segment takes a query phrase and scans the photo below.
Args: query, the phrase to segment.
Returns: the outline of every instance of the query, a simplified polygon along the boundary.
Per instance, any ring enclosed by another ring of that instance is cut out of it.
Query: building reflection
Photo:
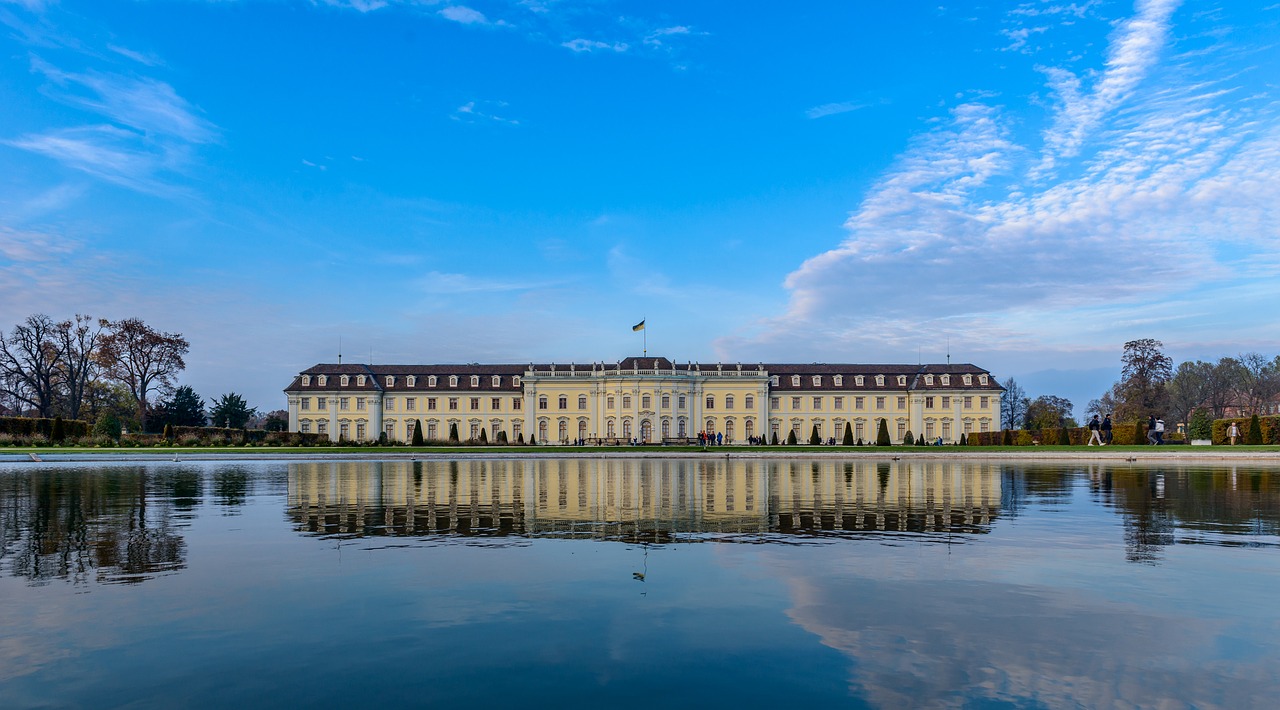
[[[184,518],[190,517],[203,498],[200,472],[178,468],[155,472],[136,467],[34,469],[28,473],[0,476],[0,571],[41,584],[58,578],[73,582],[133,583],[185,567],[186,544],[178,531]]]
[[[290,464],[288,476],[288,514],[300,531],[317,534],[413,536],[430,535],[575,537],[646,541],[695,540],[702,534],[778,535],[807,537],[846,536],[851,533],[986,533],[1001,508],[1001,472],[998,464],[955,462],[887,462],[603,459],[545,460],[513,461],[324,462]]]

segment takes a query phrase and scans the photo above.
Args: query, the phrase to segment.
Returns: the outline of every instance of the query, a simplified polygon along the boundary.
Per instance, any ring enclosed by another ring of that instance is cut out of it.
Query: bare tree
[[[1011,376],[1002,384],[1006,391],[1001,400],[1001,429],[1019,429],[1026,414],[1029,401],[1024,390]]]
[[[45,314],[32,314],[21,324],[17,325],[8,337],[0,336],[0,385],[8,396],[35,409],[40,417],[51,417],[57,400],[61,365],[61,352],[57,340],[57,325]]]
[[[109,334],[102,339],[99,355],[99,361],[106,376],[126,387],[136,404],[139,425],[145,429],[149,397],[153,393],[165,393],[169,391],[177,374],[186,367],[183,357],[189,350],[189,344],[180,334],[157,332],[137,317],[108,323]]]
[[[1212,411],[1213,418],[1217,419],[1225,417],[1227,408],[1237,403],[1238,393],[1243,375],[1242,365],[1236,359],[1229,357],[1222,357],[1213,367],[1206,384],[1205,397],[1205,403]]]
[[[1250,414],[1266,414],[1266,406],[1280,391],[1280,357],[1270,360],[1256,352],[1241,354],[1239,358],[1240,367],[1242,404]]]
[[[1165,383],[1172,377],[1172,360],[1162,352],[1162,341],[1148,338],[1125,342],[1122,358],[1122,378],[1116,391],[1116,416],[1122,421],[1140,421],[1152,415],[1163,415],[1162,411],[1167,404],[1165,400]]]
[[[109,323],[104,319],[96,320],[89,316],[77,314],[74,319],[57,323],[56,336],[61,355],[61,377],[63,405],[66,414],[72,419],[79,419],[88,384],[95,379],[99,369],[97,358],[101,334]]]
[[[1166,386],[1170,420],[1181,422],[1188,427],[1191,414],[1196,408],[1204,405],[1208,399],[1210,383],[1213,375],[1214,364],[1198,360],[1180,363]]]

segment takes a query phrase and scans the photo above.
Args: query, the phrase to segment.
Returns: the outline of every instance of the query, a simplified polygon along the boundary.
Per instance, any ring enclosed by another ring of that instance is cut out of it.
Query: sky
[[[1156,337],[1175,361],[1280,350],[1280,3],[1275,0],[1040,0],[990,3],[845,1],[798,3],[589,0],[0,0],[0,326],[7,330],[30,314],[136,317],[192,343],[182,380],[208,399],[234,390],[264,411],[284,407],[283,389],[297,372],[323,361],[391,363],[615,361],[642,350],[683,362],[970,362],[1020,382],[1031,396],[1055,393],[1082,407],[1116,380],[1124,341]]]

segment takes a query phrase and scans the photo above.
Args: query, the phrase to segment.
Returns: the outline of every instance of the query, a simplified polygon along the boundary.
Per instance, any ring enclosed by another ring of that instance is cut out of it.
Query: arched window
[[[578,398],[578,410],[587,410],[587,397],[584,395],[580,395]]]
[[[562,419],[558,424],[558,437],[560,441],[567,441],[568,437],[568,422]]]
[[[791,384],[796,387],[800,386],[801,382],[801,375],[793,375],[791,378]]]
[[[387,375],[385,379],[386,386],[390,387],[395,385],[395,377],[391,375]]]
[[[725,428],[725,437],[726,441],[731,441],[734,435],[735,429],[735,422],[731,419],[726,421]]]
[[[622,433],[623,437],[628,439],[632,438],[632,428],[631,421],[627,419],[623,421],[623,431]]]
[[[611,419],[606,422],[606,436],[613,439],[616,435],[615,421]]]
[[[622,407],[625,409],[630,409],[632,405],[631,403],[632,401],[630,395],[624,395],[622,399]]]
[[[310,375],[303,375],[302,378],[302,383],[301,381],[302,386],[310,386]]]
[[[745,436],[749,439],[754,436],[754,424],[753,420],[748,419],[745,423],[744,429],[745,431]]]
[[[681,439],[687,437],[687,422],[683,417],[678,420],[678,435]]]
[[[456,387],[458,383],[458,377],[455,375],[450,375],[448,383],[450,387]]]
[[[470,378],[471,387],[478,387],[480,382],[480,377],[477,375],[472,375]]]
[[[578,423],[578,438],[583,439],[587,438],[587,419],[580,419]]]
[[[705,423],[703,430],[709,435],[714,435],[716,428],[714,419],[708,418]]]
[[[539,421],[539,433],[538,437],[541,442],[545,443],[547,439],[547,433],[548,429],[546,420]]]
[[[725,409],[734,409],[735,399],[733,395],[727,395],[725,398]]]
[[[350,379],[348,375],[340,375],[340,386],[344,387],[349,385],[349,379]]]
[[[665,419],[661,422],[661,436],[665,439],[670,437],[670,421]]]
[[[501,383],[501,375],[493,375],[491,379],[492,379],[492,387],[500,387]]]
[[[707,395],[705,402],[706,409],[715,409],[715,400],[714,395]]]
[[[612,396],[608,396],[606,402],[606,407],[609,409],[613,409],[615,406],[615,398]]]
[[[365,382],[366,378],[364,375],[357,375],[357,386],[361,386],[361,387],[365,386]]]

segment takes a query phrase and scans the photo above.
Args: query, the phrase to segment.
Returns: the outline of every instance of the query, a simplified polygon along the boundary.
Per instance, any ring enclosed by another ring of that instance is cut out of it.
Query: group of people
[[[699,431],[698,437],[699,445],[703,446],[714,445],[723,445],[724,441],[723,433],[715,433],[703,431]]]
[[[1095,414],[1089,422],[1090,437],[1087,446],[1095,445],[1104,446],[1112,443],[1113,426],[1112,415],[1108,413],[1104,418],[1100,419],[1099,415]],[[1164,443],[1165,422],[1154,415],[1150,415],[1147,425],[1147,441],[1149,445],[1160,445]]]

